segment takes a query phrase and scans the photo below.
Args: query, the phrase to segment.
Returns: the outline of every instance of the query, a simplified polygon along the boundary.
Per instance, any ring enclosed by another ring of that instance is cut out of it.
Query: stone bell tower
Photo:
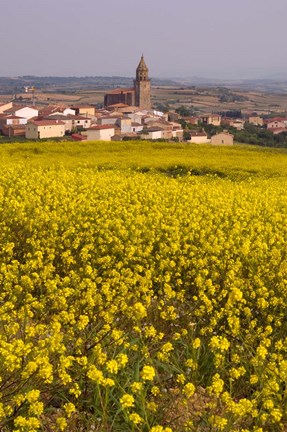
[[[148,72],[149,72],[148,68],[145,63],[143,55],[142,56],[140,62],[136,70],[136,79],[134,80],[135,98],[135,105],[143,109],[151,109],[151,82],[148,76]]]

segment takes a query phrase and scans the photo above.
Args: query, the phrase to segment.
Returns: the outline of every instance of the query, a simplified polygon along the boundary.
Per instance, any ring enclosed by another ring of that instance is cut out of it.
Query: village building
[[[201,119],[197,116],[193,116],[189,117],[184,117],[183,119],[186,123],[194,125],[198,125],[198,124],[200,120]]]
[[[25,124],[12,124],[8,125],[3,125],[1,129],[1,131],[4,136],[11,137],[21,137],[19,136],[25,137]]]
[[[4,136],[12,137],[13,136],[25,136],[25,124],[27,123],[27,119],[13,115],[8,115],[0,114],[0,130]]]
[[[173,128],[172,135],[173,138],[178,140],[179,141],[183,141],[183,131],[182,129],[178,129],[174,130]]]
[[[200,144],[209,143],[210,141],[210,139],[208,139],[208,136],[206,132],[204,131],[193,131],[192,130],[190,140],[189,138],[188,142],[196,144]]]
[[[2,129],[2,126],[5,125],[24,125],[27,123],[27,119],[25,118],[14,115],[8,115],[0,114],[0,129]]]
[[[244,124],[245,124],[244,120],[240,119],[235,119],[234,121],[234,119],[230,122],[230,126],[233,127],[239,131],[244,129]]]
[[[86,129],[90,127],[92,122],[91,118],[80,115],[68,115],[67,118],[72,121],[72,129]]]
[[[162,139],[163,137],[163,131],[165,130],[159,127],[152,127],[144,130],[141,135],[141,139],[150,140],[155,140]]]
[[[52,138],[63,137],[65,134],[65,125],[62,121],[56,120],[31,120],[26,124],[25,133],[25,137],[28,139],[37,139]]]
[[[123,114],[119,113],[121,114],[119,114],[104,116],[98,118],[97,123],[99,125],[115,125],[117,122],[119,118],[123,116]]]
[[[2,112],[3,114],[5,110],[6,111],[12,108],[13,106],[13,102],[9,102],[7,103],[1,103],[0,106],[0,115]]]
[[[182,117],[179,114],[173,111],[169,111],[167,114],[167,117],[168,121],[177,121]]]
[[[39,109],[38,117],[47,117],[53,115],[62,115],[66,116],[70,114],[73,115],[77,114],[76,113],[75,110],[73,110],[65,105],[49,105]]]
[[[7,115],[13,115],[24,118],[28,120],[30,120],[30,119],[38,116],[39,111],[36,107],[24,106],[15,106],[13,105],[12,107],[2,112]]]
[[[286,128],[287,124],[287,119],[283,118],[274,118],[272,119],[267,119],[265,122],[267,129],[271,129]]]
[[[249,123],[254,125],[257,126],[263,126],[264,122],[263,118],[262,118],[258,116],[250,116],[248,119],[248,121]]]
[[[221,116],[216,114],[207,114],[209,115],[204,115],[200,117],[201,122],[204,124],[216,126],[220,126],[221,122]]]
[[[133,132],[137,133],[142,131],[143,129],[143,125],[139,123],[135,122],[132,122],[131,124],[131,128],[132,132]]]
[[[136,134],[138,133],[129,132],[131,133],[123,133],[117,134],[111,137],[111,140],[114,141],[134,140],[141,138]]]
[[[106,141],[111,141],[111,137],[115,135],[117,129],[118,130],[115,125],[97,125],[91,127],[86,131],[87,141],[95,141],[99,140]]]
[[[105,95],[104,100],[104,104],[106,107],[113,106],[120,104],[139,107],[143,109],[151,109],[151,82],[149,78],[149,71],[143,56],[142,56],[139,64],[136,70],[136,77],[134,81],[134,86],[131,88],[120,88],[114,89],[110,91]]]
[[[96,110],[94,106],[90,105],[75,105],[70,107],[74,112],[75,115],[78,115],[86,117],[94,117],[96,114]]]
[[[284,128],[280,127],[276,128],[268,128],[268,131],[273,133],[273,135],[277,135],[281,133],[286,133],[287,131],[287,130],[284,126]]]
[[[108,107],[118,105],[118,104],[131,105],[131,106],[135,104],[135,92],[134,88],[119,88],[109,91],[104,97],[104,104],[108,109]]]
[[[131,107],[129,105],[122,103],[118,103],[116,104],[110,105],[108,106],[108,110],[112,112],[114,111],[121,112],[125,112],[126,109],[128,109],[128,111],[129,111]]]
[[[227,132],[223,131],[211,137],[210,143],[216,145],[233,145],[233,141],[234,137],[233,135]]]
[[[64,123],[65,127],[65,133],[71,133],[73,128],[73,124],[72,119],[68,118],[68,116],[61,114],[52,114],[46,117],[40,117],[37,119],[42,120],[51,120],[60,121]]]

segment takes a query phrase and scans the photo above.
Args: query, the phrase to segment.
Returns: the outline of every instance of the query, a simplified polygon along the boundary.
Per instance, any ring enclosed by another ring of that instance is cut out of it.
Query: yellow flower
[[[69,402],[69,403],[64,404],[64,408],[68,418],[71,417],[72,413],[76,411],[76,409],[74,405],[74,404]]]
[[[171,428],[168,427],[164,427],[160,425],[156,425],[158,426],[153,426],[150,430],[149,432],[173,432]]]
[[[217,396],[223,391],[224,383],[225,382],[221,379],[219,374],[218,373],[214,375],[212,379],[212,385],[207,389],[212,393],[213,393]]]
[[[183,390],[183,394],[185,394],[187,398],[188,398],[192,397],[195,391],[195,387],[192,383],[188,383],[184,386]]]
[[[225,351],[229,349],[230,344],[228,340],[223,336],[213,336],[211,339],[209,346],[214,350]]]
[[[132,383],[130,387],[132,392],[135,393],[137,393],[142,390],[143,386],[143,383],[141,382],[136,382],[136,381]]]
[[[155,371],[153,367],[151,366],[145,365],[147,366],[144,366],[141,372],[141,376],[144,381],[152,381],[154,379],[155,375]]]
[[[60,431],[65,431],[67,427],[67,422],[65,418],[63,417],[58,417],[56,421],[56,422],[58,426]]]
[[[213,415],[211,418],[211,422],[212,426],[216,428],[216,429],[220,431],[224,430],[226,425],[227,425],[228,421],[226,418],[221,417],[217,415]]]
[[[250,383],[252,384],[256,384],[258,381],[258,376],[254,375],[251,375],[250,378]]]
[[[264,359],[265,359],[268,353],[267,349],[263,346],[261,345],[257,348],[256,352],[259,358]]]
[[[29,414],[35,416],[39,416],[43,413],[44,407],[43,403],[41,402],[33,402],[29,407]]]
[[[81,394],[81,391],[79,387],[78,383],[74,383],[73,385],[74,386],[69,389],[69,393],[74,395],[77,399]]]
[[[133,312],[136,318],[137,319],[141,319],[147,316],[147,312],[145,307],[142,303],[138,302],[133,305]]]
[[[129,394],[125,394],[120,398],[120,402],[123,408],[129,408],[134,406],[134,403],[135,401],[133,396]]]
[[[21,431],[37,432],[40,426],[40,420],[35,417],[29,417],[25,418],[21,416],[18,416],[14,421],[14,425],[17,427],[21,428]]]
[[[195,338],[192,344],[193,348],[197,349],[201,346],[201,342],[200,338]]]
[[[276,408],[272,409],[271,413],[270,413],[274,421],[278,423],[278,421],[279,423],[282,417],[282,413],[280,409],[274,409]]]
[[[106,363],[106,367],[107,371],[111,373],[112,374],[117,374],[118,370],[119,369],[118,364],[116,360],[111,360]]]
[[[146,405],[147,409],[152,412],[156,412],[158,407],[156,403],[154,402],[148,402]]]
[[[100,384],[102,383],[104,378],[103,375],[102,371],[98,370],[93,364],[89,369],[87,373],[87,377],[91,379],[91,380],[96,382]]]
[[[38,400],[40,396],[40,391],[38,390],[32,390],[28,392],[25,396],[25,397],[29,403],[32,403]]]
[[[116,359],[118,364],[121,368],[125,367],[128,362],[128,356],[125,354],[122,353],[118,355]]]
[[[113,379],[109,378],[104,378],[102,384],[106,387],[113,387],[115,385],[115,381]]]
[[[139,414],[135,413],[131,413],[130,415],[129,413],[129,419],[133,424],[137,425],[141,423],[143,423],[144,420],[141,418]]]
[[[177,374],[176,380],[178,383],[183,384],[184,384],[185,380],[185,376],[183,374],[179,374],[178,376]]]
[[[158,386],[152,386],[151,391],[152,395],[154,396],[158,396],[160,394],[160,390]]]

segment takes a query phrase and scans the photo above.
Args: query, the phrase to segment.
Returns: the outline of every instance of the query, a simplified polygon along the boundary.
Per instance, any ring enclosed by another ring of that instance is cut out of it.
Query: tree
[[[183,106],[180,107],[175,109],[175,112],[179,114],[179,115],[183,117],[187,117],[190,116],[190,112],[189,109]]]

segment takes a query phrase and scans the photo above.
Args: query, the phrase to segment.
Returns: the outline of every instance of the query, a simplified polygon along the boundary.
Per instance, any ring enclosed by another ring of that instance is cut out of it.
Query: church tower
[[[145,63],[143,55],[142,56],[140,62],[136,70],[136,79],[134,80],[135,98],[135,105],[143,109],[151,109],[151,83],[148,74],[149,70]]]

